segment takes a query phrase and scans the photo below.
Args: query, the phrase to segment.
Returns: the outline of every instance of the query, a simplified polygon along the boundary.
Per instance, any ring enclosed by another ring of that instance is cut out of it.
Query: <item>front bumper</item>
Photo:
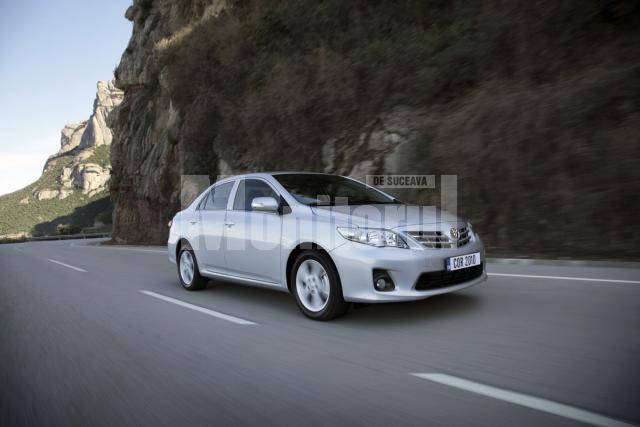
[[[332,250],[330,254],[340,275],[344,299],[351,302],[386,302],[420,300],[432,296],[455,291],[476,285],[487,279],[484,247],[481,241],[476,240],[460,248],[450,249],[417,249],[379,248],[353,242],[348,242]],[[480,276],[465,282],[446,287],[419,291],[415,289],[416,282],[422,273],[446,270],[445,263],[447,258],[467,254],[480,252],[483,270]],[[395,284],[395,290],[384,292],[376,291],[373,286],[373,269],[385,269]]]
[[[173,230],[170,230],[169,236],[167,244],[168,255],[169,261],[175,264],[176,264],[177,260],[176,259],[176,254],[177,244],[179,240],[179,238],[178,234],[173,232]]]

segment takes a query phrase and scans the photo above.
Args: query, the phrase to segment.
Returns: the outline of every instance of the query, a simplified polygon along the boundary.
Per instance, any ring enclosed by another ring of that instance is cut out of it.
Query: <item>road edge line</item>
[[[532,396],[475,382],[450,375],[437,373],[410,373],[410,375],[423,379],[499,400],[547,413],[582,422],[598,426],[607,427],[631,427],[634,425],[622,421],[582,409],[565,404],[559,403],[546,399]]]
[[[532,275],[523,274],[501,273],[492,273],[488,272],[487,275],[490,276],[513,277],[522,278],[547,279],[552,280],[560,280],[581,281],[602,282],[615,283],[636,284],[640,284],[640,281],[629,280],[615,279],[586,278],[584,277],[560,276]]]

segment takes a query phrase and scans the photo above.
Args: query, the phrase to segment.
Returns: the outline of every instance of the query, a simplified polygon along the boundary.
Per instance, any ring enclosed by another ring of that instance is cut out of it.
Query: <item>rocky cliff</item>
[[[99,81],[97,85],[97,91],[92,113],[89,119],[80,123],[65,125],[61,132],[60,147],[59,151],[48,159],[44,167],[44,174],[64,163],[61,173],[51,182],[37,186],[32,195],[38,200],[44,200],[56,197],[62,199],[76,192],[92,196],[107,189],[107,185],[111,172],[109,161],[108,148],[112,141],[112,133],[106,122],[108,115],[122,101],[123,92],[115,87],[112,81]]]
[[[113,81],[99,81],[92,113],[88,120],[78,123],[68,124],[61,130],[60,149],[46,161],[42,175],[36,182],[16,192],[0,197],[0,236],[7,235],[52,234],[58,224],[68,224],[78,228],[94,225],[97,215],[109,210],[111,205],[108,196],[108,184],[111,173],[109,150],[112,140],[112,133],[107,123],[107,119],[112,110],[122,101],[123,92],[115,87]]]
[[[182,129],[184,113],[175,109],[167,86],[161,75],[167,69],[158,62],[158,56],[165,47],[176,43],[204,21],[215,16],[225,6],[225,1],[213,1],[175,2],[164,0],[154,2],[137,0],[126,12],[125,17],[133,22],[133,34],[116,70],[116,85],[125,91],[124,101],[114,114],[112,120],[116,142],[113,147],[111,157],[114,171],[118,171],[110,183],[111,195],[114,205],[114,241],[125,242],[158,243],[166,240],[167,233],[166,224],[179,207],[180,182],[182,174],[203,174],[215,176],[217,171],[215,154],[209,150],[210,144],[206,137],[200,138],[200,145],[193,140],[193,148],[182,147],[186,137]]]
[[[494,254],[621,258],[634,257],[640,238],[626,233],[639,208],[637,163],[640,158],[640,67],[635,59],[640,56],[640,9],[635,1],[569,2],[486,1],[478,2],[400,1],[281,1],[135,0],[125,16],[133,22],[133,34],[116,71],[116,85],[125,91],[124,100],[112,116],[113,131],[111,195],[115,205],[114,238],[121,242],[164,242],[167,220],[179,209],[181,176],[194,174],[211,176],[258,170],[299,169],[345,174],[361,178],[369,174],[413,174],[458,175],[458,212],[474,222]],[[438,187],[433,191],[399,190],[397,195],[415,203],[441,204]]]

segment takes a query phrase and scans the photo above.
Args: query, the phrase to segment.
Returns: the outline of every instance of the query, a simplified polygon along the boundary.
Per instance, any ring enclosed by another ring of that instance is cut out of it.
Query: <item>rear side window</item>
[[[278,194],[272,189],[270,185],[261,180],[253,179],[245,179],[240,182],[236,195],[233,208],[235,210],[241,210],[250,211],[252,210],[251,205],[252,200],[257,197],[272,197],[278,200]]]
[[[227,183],[221,184],[211,189],[210,193],[204,206],[204,210],[225,210],[227,206],[228,199],[234,183],[232,181]]]

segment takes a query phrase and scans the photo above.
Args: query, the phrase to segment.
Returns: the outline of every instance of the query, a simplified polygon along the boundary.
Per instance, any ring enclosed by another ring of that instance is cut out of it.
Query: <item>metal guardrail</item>
[[[111,237],[111,233],[86,233],[84,234],[55,235],[47,236],[29,237],[23,240],[30,241],[35,241],[58,240],[79,239],[102,238],[107,237]]]

